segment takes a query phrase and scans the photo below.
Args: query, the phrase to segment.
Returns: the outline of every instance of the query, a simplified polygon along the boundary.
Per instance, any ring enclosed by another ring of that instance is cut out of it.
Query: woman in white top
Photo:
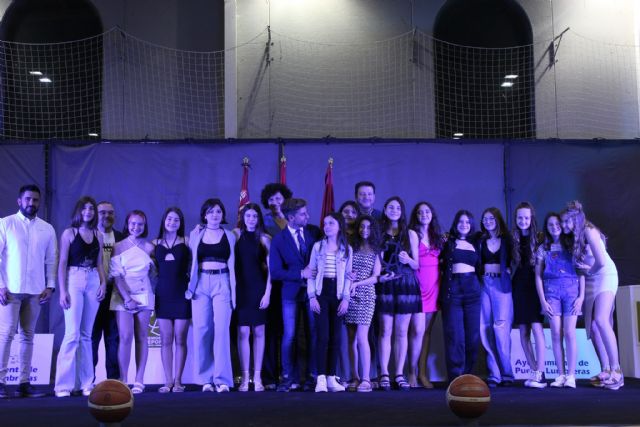
[[[333,212],[327,215],[323,221],[324,238],[314,244],[307,270],[316,271],[315,277],[307,280],[307,291],[311,310],[315,313],[317,333],[317,373],[316,392],[336,392],[346,390],[336,379],[335,373],[340,347],[342,327],[341,317],[347,312],[350,298],[351,282],[350,275],[352,268],[352,248],[348,245],[344,232],[344,221],[341,214]]]
[[[110,309],[116,312],[119,337],[118,358],[120,373],[120,378],[123,382],[127,381],[132,343],[135,337],[136,351],[136,372],[132,392],[136,394],[144,391],[144,375],[148,354],[148,326],[152,311],[155,305],[154,295],[150,279],[153,263],[150,255],[155,247],[145,239],[148,234],[148,227],[145,213],[139,210],[133,210],[127,215],[123,232],[125,239],[116,244],[111,261],[111,274],[114,278],[117,291],[112,293]]]
[[[604,235],[590,222],[586,218],[580,202],[572,200],[561,214],[563,233],[573,235],[573,258],[578,270],[585,274],[585,306],[584,311],[587,334],[592,340],[601,364],[602,372],[591,379],[593,386],[616,390],[625,385],[619,362],[617,341],[613,327],[613,314],[615,298],[618,286],[618,277],[616,267],[606,250]]]

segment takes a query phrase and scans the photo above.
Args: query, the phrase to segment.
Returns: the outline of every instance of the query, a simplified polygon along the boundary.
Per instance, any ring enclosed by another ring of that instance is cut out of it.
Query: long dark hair
[[[452,240],[458,239],[461,237],[459,231],[457,230],[457,226],[462,216],[464,215],[468,217],[470,225],[469,233],[465,237],[465,239],[470,241],[474,238],[476,230],[474,217],[470,211],[464,209],[460,209],[455,215],[449,232],[449,239]]]
[[[82,211],[85,205],[88,203],[92,205],[94,209],[94,215],[92,219],[89,223],[89,228],[93,230],[97,228],[98,215],[97,210],[97,206],[96,202],[92,197],[88,196],[83,196],[76,202],[71,218],[71,226],[77,228],[81,226],[83,222],[82,215]]]
[[[172,212],[178,215],[180,221],[180,225],[176,233],[178,237],[185,238],[185,226],[184,217],[183,213],[180,208],[176,206],[172,206],[167,208],[164,213],[161,220],[160,225],[159,231],[157,239],[159,240],[164,238],[165,228],[165,222],[168,214]]]
[[[520,242],[523,235],[517,224],[517,211],[520,209],[529,209],[531,214],[531,218],[529,230],[531,257],[529,261],[529,265],[535,265],[535,252],[539,239],[535,211],[532,204],[526,201],[521,202],[515,207],[513,217],[514,221],[512,231],[513,246],[512,249],[512,259],[515,266],[519,266],[522,262],[520,254]]]
[[[346,251],[348,247],[348,243],[345,231],[345,223],[341,213],[339,212],[332,212],[325,215],[323,219],[323,223],[326,217],[330,217],[334,219],[338,222],[339,228],[338,233],[336,237],[336,241],[339,249],[342,249]],[[323,229],[323,238],[327,238],[324,234],[324,230]]]
[[[566,208],[561,213],[561,215],[567,215],[572,221],[574,226],[572,240],[573,246],[571,249],[574,259],[580,261],[584,259],[587,242],[586,239],[585,232],[587,228],[592,228],[597,229],[591,222],[587,220],[582,205],[578,200],[568,202]],[[600,232],[603,241],[607,241],[604,235]]]
[[[483,237],[487,238],[491,237],[490,233],[486,228],[483,221],[484,217],[486,213],[490,213],[494,216],[496,223],[496,237],[504,237],[508,235],[508,229],[500,210],[495,207],[489,207],[483,211],[480,220],[480,225]]]
[[[402,199],[398,196],[393,196],[385,201],[382,216],[380,222],[381,233],[387,233],[392,224],[385,212],[387,207],[390,202],[395,201],[399,203],[401,210],[401,215],[397,222],[398,230],[398,241],[404,251],[410,252],[410,244],[408,234],[408,229],[406,219],[406,214],[405,205]]]
[[[561,219],[561,215],[556,212],[548,212],[544,219],[543,226],[543,234],[544,238],[541,244],[545,250],[549,250],[554,240],[548,230],[548,222],[550,219],[555,217],[560,223]],[[563,248],[569,251],[570,249],[567,244],[567,240],[562,233],[559,240]]]
[[[355,224],[355,232],[352,237],[353,247],[354,251],[362,250],[367,243],[372,251],[376,253],[380,252],[380,231],[373,217],[365,214],[357,217]],[[370,225],[370,237],[366,240],[361,237],[359,231],[363,221],[369,221]]]
[[[260,207],[257,203],[248,203],[241,208],[238,219],[237,228],[243,232],[247,230],[247,227],[244,218],[245,215],[248,210],[254,210],[257,214],[258,221],[256,225],[255,236],[257,240],[260,240],[262,236],[265,232],[264,222]]]
[[[431,210],[432,218],[427,229],[427,234],[431,247],[438,249],[442,249],[443,245],[443,236],[440,224],[439,223],[438,217],[434,208],[429,202],[423,201],[419,201],[414,207],[411,212],[409,220],[409,229],[415,230],[420,240],[424,237],[421,231],[421,225],[419,222],[417,217],[420,206],[425,205]]]

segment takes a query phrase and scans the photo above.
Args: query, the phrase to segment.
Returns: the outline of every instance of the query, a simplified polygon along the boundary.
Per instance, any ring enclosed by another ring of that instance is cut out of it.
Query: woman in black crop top
[[[224,204],[218,199],[208,199],[203,204],[200,211],[201,224],[192,231],[189,238],[189,244],[192,256],[191,270],[189,284],[185,296],[191,300],[194,341],[198,343],[193,349],[197,381],[203,386],[202,391],[228,392],[233,385],[233,380],[230,349],[230,324],[232,311],[235,307],[236,297],[235,264],[235,237],[232,232],[222,228],[220,224],[226,224]]]
[[[472,214],[465,210],[461,210],[456,213],[449,233],[449,237],[441,253],[441,258],[443,275],[439,297],[441,302],[445,340],[446,362],[449,382],[460,375],[470,373],[477,357],[480,339],[479,331],[481,292],[480,288],[479,275],[481,269],[479,247],[476,243],[474,220]]]
[[[57,397],[68,397],[72,392],[81,391],[86,396],[91,392],[94,375],[91,337],[95,318],[101,300],[105,297],[106,287],[102,261],[102,234],[97,232],[97,208],[95,200],[90,197],[84,196],[76,204],[73,212],[71,227],[64,230],[60,239],[60,255],[58,269],[58,283],[60,304],[64,311],[65,333],[58,356],[54,391]]]
[[[512,290],[510,274],[511,254],[512,247],[510,235],[499,208],[491,207],[484,210],[482,217],[481,228],[482,234],[480,248],[482,267],[483,267],[480,330],[481,341],[486,351],[486,358],[488,374],[487,382],[490,388],[499,385],[512,385],[514,381],[513,371],[511,365],[511,327],[513,319],[513,311]]]

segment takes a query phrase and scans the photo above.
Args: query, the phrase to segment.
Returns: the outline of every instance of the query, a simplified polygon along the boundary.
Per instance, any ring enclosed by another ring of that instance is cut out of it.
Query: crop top
[[[454,248],[452,256],[452,264],[460,263],[475,267],[476,263],[478,259],[478,254],[473,250],[463,250],[458,248]]]
[[[197,257],[198,263],[207,262],[217,262],[226,263],[231,255],[231,249],[225,232],[220,241],[214,244],[208,244],[202,241],[198,244]]]
[[[481,248],[481,258],[483,264],[501,264],[500,255],[500,247],[494,254],[488,247],[487,241],[482,243]]]

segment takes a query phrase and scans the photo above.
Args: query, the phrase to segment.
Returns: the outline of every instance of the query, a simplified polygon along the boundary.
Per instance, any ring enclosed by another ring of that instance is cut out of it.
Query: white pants
[[[17,328],[20,336],[20,363],[19,382],[24,383],[29,382],[36,322],[40,312],[39,295],[21,294],[11,294],[7,306],[0,306],[0,383],[4,383],[7,375],[8,364],[12,342]]]
[[[230,323],[232,311],[230,284],[228,274],[204,274],[200,273],[195,294],[192,301],[193,343],[195,368],[197,381],[201,384],[213,383],[217,385],[225,384],[229,387],[233,387],[233,379],[230,349]]]
[[[97,298],[99,286],[99,276],[96,269],[69,267],[67,277],[67,284],[70,301],[70,307],[64,311],[65,327],[65,334],[57,357],[55,385],[54,389],[56,392],[89,389],[92,383],[94,376],[92,345],[92,333],[94,321],[100,304]]]

